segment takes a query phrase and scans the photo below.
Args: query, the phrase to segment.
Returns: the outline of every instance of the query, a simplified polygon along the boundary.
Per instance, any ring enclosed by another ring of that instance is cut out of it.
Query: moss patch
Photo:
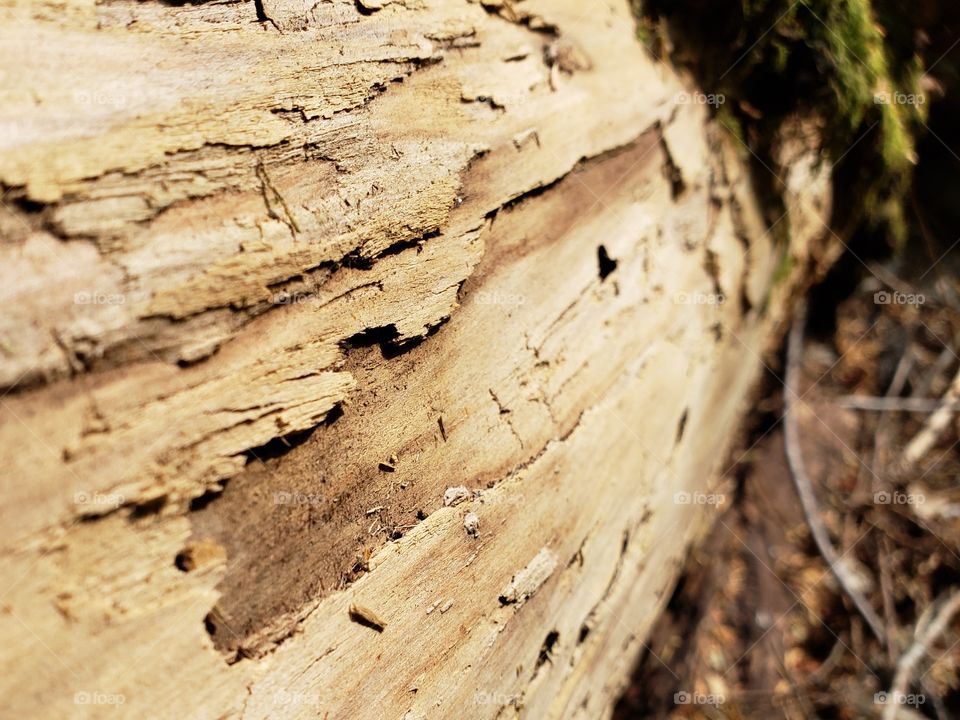
[[[923,68],[916,43],[917,29],[910,15],[914,10],[892,0],[799,0],[646,0],[635,3],[648,47],[662,54],[667,47],[674,62],[692,68],[705,92],[725,94],[722,123],[741,138],[764,163],[772,162],[775,137],[785,116],[812,111],[826,120],[823,142],[828,156],[837,164],[838,187],[851,189],[852,196],[838,203],[838,230],[847,235],[863,225],[880,230],[895,245],[906,237],[903,203],[915,157],[915,138],[928,106],[919,84]]]

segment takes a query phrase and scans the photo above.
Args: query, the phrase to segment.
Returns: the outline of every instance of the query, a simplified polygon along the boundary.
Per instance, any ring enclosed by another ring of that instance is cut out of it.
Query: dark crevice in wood
[[[597,251],[599,270],[599,276],[601,281],[605,280],[608,276],[616,270],[618,264],[617,260],[610,257],[604,245],[599,245]]]
[[[539,652],[535,667],[535,671],[551,660],[551,655],[555,646],[559,639],[559,633],[555,628],[547,634]]]

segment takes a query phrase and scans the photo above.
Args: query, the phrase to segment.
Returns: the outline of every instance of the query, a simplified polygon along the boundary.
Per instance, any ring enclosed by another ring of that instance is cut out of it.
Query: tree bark
[[[729,452],[769,349],[781,332],[792,296],[838,249],[828,230],[829,172],[805,123],[785,129],[781,163],[787,211],[768,218],[754,188],[773,179],[713,120],[694,87],[643,49],[627,0],[585,4],[578,0],[365,0],[176,3],[1,1],[2,119],[2,381],[2,692],[8,712],[24,717],[308,718],[600,717],[608,713],[673,584],[687,546],[702,536],[729,486]]]

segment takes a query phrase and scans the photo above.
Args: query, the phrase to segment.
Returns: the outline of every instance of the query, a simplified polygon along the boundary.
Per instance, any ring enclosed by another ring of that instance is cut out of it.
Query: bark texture
[[[723,488],[720,470],[791,295],[817,262],[830,262],[828,173],[802,123],[785,133],[781,162],[788,209],[782,217],[764,217],[743,147],[714,124],[691,86],[643,50],[626,0],[354,0],[177,3],[173,2],[0,1],[2,232],[0,346],[2,494],[0,688],[9,717],[315,718],[598,717],[608,712],[669,592],[685,550],[707,527],[714,507],[696,500]]]

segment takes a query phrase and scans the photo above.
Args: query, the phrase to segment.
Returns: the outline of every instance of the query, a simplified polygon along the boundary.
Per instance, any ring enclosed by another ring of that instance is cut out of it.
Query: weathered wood
[[[7,2],[0,2],[2,230],[2,467],[2,694],[10,716],[97,717],[120,710],[131,717],[597,717],[607,712],[689,546],[704,530],[713,509],[696,494],[723,491],[719,473],[789,297],[813,260],[826,254],[827,167],[816,162],[816,147],[792,140],[783,147],[788,214],[765,219],[753,190],[745,149],[711,122],[703,105],[676,101],[689,87],[639,45],[627,2],[415,0],[213,2],[180,6],[159,2]],[[468,489],[460,502],[443,502],[448,487]],[[791,238],[789,250],[774,242],[781,222]]]

